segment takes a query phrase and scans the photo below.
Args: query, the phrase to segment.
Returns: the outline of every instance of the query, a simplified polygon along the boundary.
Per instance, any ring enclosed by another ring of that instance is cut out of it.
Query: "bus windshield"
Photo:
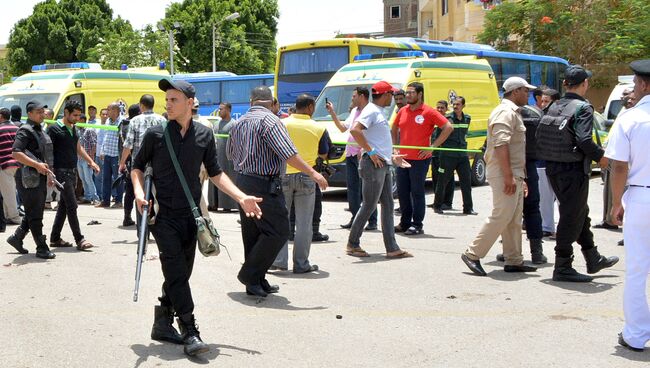
[[[350,107],[352,94],[357,85],[349,85],[345,86],[338,86],[326,87],[321,93],[316,102],[315,112],[311,118],[316,121],[331,121],[332,119],[329,113],[325,107],[325,99],[332,103],[339,120],[343,121],[348,118],[351,109]],[[382,109],[382,112],[386,119],[389,120],[394,109],[394,99],[390,105]],[[367,88],[371,90],[371,85],[359,85]],[[401,88],[400,84],[392,84],[397,88]]]
[[[26,114],[26,104],[31,101],[34,100],[38,101],[52,109],[54,108],[58,100],[60,95],[55,93],[35,93],[33,94],[24,94],[4,95],[0,95],[0,107],[12,108],[10,106],[16,105],[20,106],[22,110],[24,115]]]
[[[341,67],[349,62],[349,46],[341,46],[339,47],[326,47],[296,50],[282,53],[278,75],[291,75],[311,73],[336,72]]]

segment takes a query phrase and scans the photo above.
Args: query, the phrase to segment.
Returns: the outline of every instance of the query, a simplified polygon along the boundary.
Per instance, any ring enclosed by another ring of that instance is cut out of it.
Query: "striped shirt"
[[[119,131],[105,131],[104,139],[101,145],[100,152],[100,156],[102,155],[112,157],[120,157],[119,148]],[[122,116],[114,121],[112,119],[108,119],[108,125],[118,127],[122,120]]]
[[[4,170],[10,168],[19,167],[18,163],[12,156],[13,146],[15,139],[16,133],[19,128],[9,121],[4,121],[6,122],[0,123],[0,169]]]
[[[227,152],[234,165],[234,170],[243,174],[270,175],[278,175],[286,171],[286,160],[292,156],[297,154],[297,150],[290,138],[286,128],[281,122],[279,118],[266,108],[259,106],[254,106],[232,126],[227,145]]]
[[[166,119],[162,116],[151,111],[146,111],[132,119],[128,127],[126,138],[122,147],[132,149],[131,155],[135,158],[139,150],[145,133],[150,127],[162,124]]]

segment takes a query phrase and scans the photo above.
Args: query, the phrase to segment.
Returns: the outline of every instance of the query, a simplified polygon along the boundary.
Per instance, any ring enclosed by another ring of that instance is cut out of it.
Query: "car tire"
[[[483,186],[486,182],[486,163],[484,159],[482,154],[478,154],[474,156],[472,167],[472,174],[471,178],[472,186]]]

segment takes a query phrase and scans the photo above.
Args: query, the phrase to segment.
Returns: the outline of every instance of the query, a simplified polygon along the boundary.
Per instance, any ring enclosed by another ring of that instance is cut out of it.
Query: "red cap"
[[[372,86],[372,94],[383,94],[389,92],[393,92],[393,93],[398,91],[398,89],[393,87],[392,85],[385,81],[381,81],[376,83]]]

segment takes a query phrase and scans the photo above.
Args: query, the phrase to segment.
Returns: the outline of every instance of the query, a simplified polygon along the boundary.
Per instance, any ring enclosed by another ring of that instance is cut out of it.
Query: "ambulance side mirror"
[[[604,124],[607,129],[610,129],[614,123],[614,120],[613,119],[610,119],[606,120]]]

